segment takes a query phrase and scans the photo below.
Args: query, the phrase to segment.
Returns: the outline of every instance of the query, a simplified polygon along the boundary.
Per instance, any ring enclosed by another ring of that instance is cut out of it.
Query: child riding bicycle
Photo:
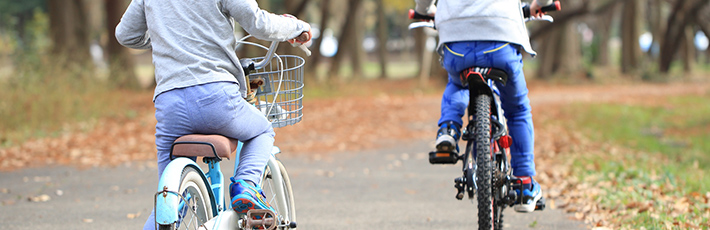
[[[156,85],[153,100],[155,106],[158,176],[160,177],[168,164],[171,145],[178,137],[192,133],[218,134],[241,141],[243,145],[236,174],[231,178],[230,193],[233,208],[238,213],[245,213],[251,209],[272,209],[263,198],[263,193],[260,188],[260,177],[272,150],[275,134],[271,124],[261,112],[244,99],[248,92],[248,84],[243,80],[244,72],[234,51],[237,44],[234,34],[233,18],[250,34],[261,40],[305,43],[310,40],[310,25],[289,15],[275,15],[260,9],[255,0],[217,0],[195,1],[173,0],[132,0],[116,29],[116,38],[124,46],[137,49],[152,49]],[[144,225],[144,229],[154,229],[155,209]]]
[[[440,128],[437,132],[436,152],[458,152],[459,148],[457,143],[461,135],[462,118],[469,102],[468,88],[464,86],[459,76],[462,71],[473,66],[497,68],[505,71],[509,77],[506,85],[497,83],[500,90],[502,105],[513,142],[510,148],[513,174],[524,182],[521,191],[516,191],[523,196],[522,202],[517,201],[513,208],[519,212],[531,212],[535,210],[535,204],[543,196],[539,184],[531,178],[536,175],[534,160],[534,132],[528,91],[523,73],[521,49],[534,56],[536,53],[532,50],[521,10],[520,0],[489,0],[465,1],[439,0],[435,6],[433,0],[416,0],[416,13],[435,16],[435,25],[439,35],[438,51],[442,57],[441,63],[448,73],[448,83],[442,97],[441,108],[441,116],[438,122]],[[537,0],[533,0],[530,7],[531,16],[538,17],[544,15],[539,10],[541,5],[549,5],[553,0],[547,0],[546,4],[539,4]]]

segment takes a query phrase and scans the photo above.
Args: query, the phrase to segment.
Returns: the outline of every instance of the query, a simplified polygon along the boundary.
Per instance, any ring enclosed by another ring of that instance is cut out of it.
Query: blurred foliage
[[[0,28],[7,26],[13,26],[16,21],[16,17],[19,15],[31,12],[38,8],[42,9],[46,11],[46,0],[24,0],[20,1],[14,0],[0,0],[0,20]]]
[[[20,49],[27,54],[44,51],[51,44],[48,36],[49,28],[49,22],[48,15],[44,7],[43,1],[31,0],[33,1],[23,1],[23,4],[9,4],[7,9],[2,4],[8,4],[4,1],[0,3],[0,41],[3,41],[0,45],[0,54],[10,54],[14,53]]]

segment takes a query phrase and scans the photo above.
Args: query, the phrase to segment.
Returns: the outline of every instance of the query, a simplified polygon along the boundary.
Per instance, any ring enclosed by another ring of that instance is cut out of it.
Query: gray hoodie
[[[157,84],[154,94],[153,101],[160,93],[173,89],[220,81],[239,82],[241,95],[246,96],[247,85],[243,80],[243,72],[235,52],[236,41],[232,17],[250,34],[259,39],[271,41],[283,41],[294,38],[304,32],[310,30],[310,26],[302,21],[269,13],[260,9],[255,0],[132,0],[116,29],[116,37],[120,44],[135,49],[152,49],[153,61],[155,68],[155,79]]]
[[[520,0],[439,0],[434,8],[434,0],[416,0],[417,5],[416,12],[423,14],[427,14],[435,12],[435,24],[439,34],[439,49],[446,43],[460,41],[496,41],[507,42],[519,45],[527,52],[534,56],[536,53],[531,47],[527,30],[524,23]],[[545,5],[550,4],[552,0],[539,1],[540,4]]]

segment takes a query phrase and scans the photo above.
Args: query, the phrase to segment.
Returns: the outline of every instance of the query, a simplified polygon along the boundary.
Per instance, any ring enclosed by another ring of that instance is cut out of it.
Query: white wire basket
[[[256,96],[257,102],[255,106],[263,113],[272,124],[274,128],[282,127],[295,124],[302,120],[304,76],[303,67],[305,63],[304,59],[298,56],[292,55],[279,55],[271,59],[270,63],[260,69],[255,71],[249,75],[249,79],[263,79],[264,84],[257,88]],[[255,62],[262,60],[263,58],[255,58]]]

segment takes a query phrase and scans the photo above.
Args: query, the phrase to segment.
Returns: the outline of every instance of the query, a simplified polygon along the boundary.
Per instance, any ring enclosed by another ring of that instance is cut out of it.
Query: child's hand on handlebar
[[[297,44],[302,44],[306,43],[310,41],[312,37],[311,31],[307,31],[303,32],[298,36],[287,41],[292,44],[299,43]]]
[[[427,15],[433,17],[435,16],[437,9],[435,5],[428,6],[424,6],[416,5],[415,10],[418,14],[423,15]]]
[[[530,17],[537,18],[541,17],[545,15],[545,12],[542,11],[542,6],[538,4],[538,2],[537,0],[533,0],[531,4],[530,5]]]
[[[299,44],[304,44],[310,41],[312,37],[310,30],[309,31],[305,31],[296,37],[292,39],[286,41],[292,44],[298,43]],[[296,17],[290,14],[283,14],[282,16],[290,18],[296,19],[299,20]]]

